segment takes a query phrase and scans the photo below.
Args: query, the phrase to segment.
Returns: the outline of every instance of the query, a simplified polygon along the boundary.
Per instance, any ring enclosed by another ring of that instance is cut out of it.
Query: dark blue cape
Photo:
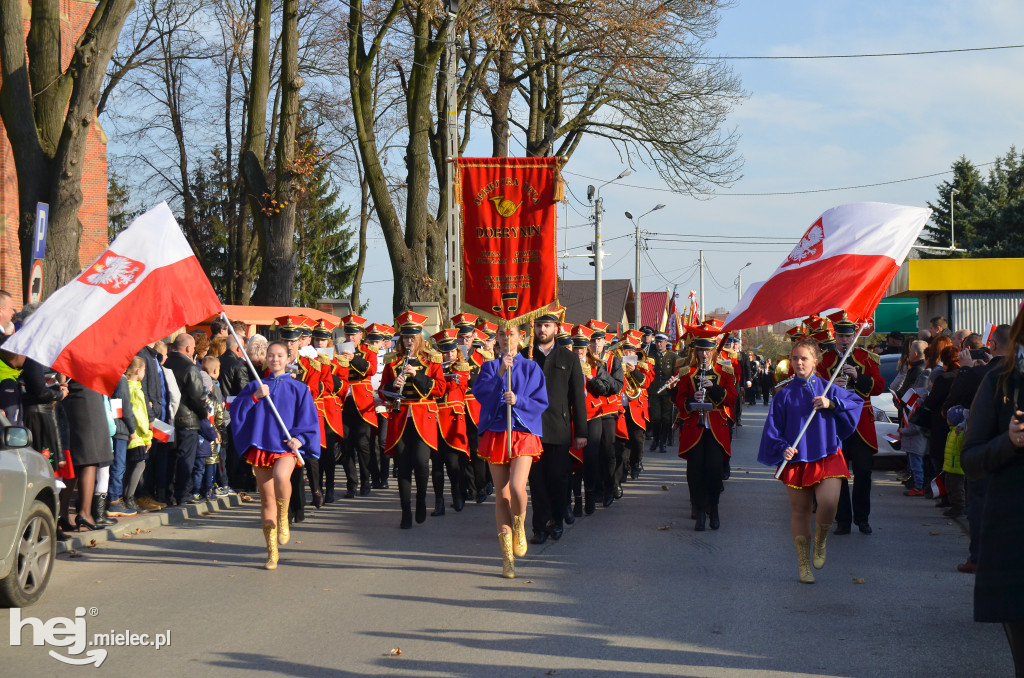
[[[512,375],[512,388],[517,400],[513,408],[513,430],[526,431],[538,436],[543,435],[541,418],[549,403],[543,371],[537,363],[517,353],[513,358]],[[503,400],[508,375],[499,378],[498,373],[501,366],[501,358],[484,363],[471,389],[481,407],[478,428],[481,433],[488,430],[498,432],[507,430],[507,408]]]
[[[254,403],[252,396],[260,385],[255,381],[251,381],[241,391],[230,406],[232,439],[239,454],[243,455],[253,446],[271,452],[287,452],[291,450],[285,445],[285,435],[264,398]],[[278,377],[267,376],[262,381],[269,386],[270,395],[291,435],[303,441],[301,453],[318,459],[320,455],[320,431],[317,411],[308,386],[286,373]]]
[[[808,381],[794,376],[793,381],[777,391],[771,403],[770,411],[763,429],[757,461],[767,465],[779,465],[783,460],[783,453],[793,443],[813,409],[812,402],[813,398],[822,394],[828,381],[814,374]],[[817,413],[797,446],[798,454],[792,461],[816,461],[836,452],[844,439],[850,436],[856,430],[863,404],[862,398],[856,394],[833,385],[827,397],[836,403],[836,409],[822,410]]]

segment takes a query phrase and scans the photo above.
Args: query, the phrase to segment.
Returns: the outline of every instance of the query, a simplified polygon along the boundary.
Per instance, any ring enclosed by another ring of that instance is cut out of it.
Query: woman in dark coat
[[[923,404],[925,411],[929,412],[928,460],[930,461],[930,469],[926,469],[926,485],[934,477],[941,473],[945,454],[945,446],[949,431],[949,427],[943,405],[959,372],[960,365],[957,349],[950,345],[941,350],[939,359],[942,366]]]
[[[75,476],[61,492],[61,528],[66,531],[84,527],[89,530],[97,529],[92,511],[92,498],[94,494],[97,466],[112,463],[113,457],[111,439],[102,395],[73,380],[68,382],[68,393],[62,403],[69,425],[69,450]],[[68,507],[77,482],[79,492],[78,509],[74,528],[69,520]]]
[[[975,589],[974,621],[1002,623],[1012,652],[1017,677],[1024,675],[1024,575],[1024,308],[1017,315],[1010,332],[1009,349],[1002,365],[985,376],[971,406],[960,463],[971,481],[991,478],[982,517]]]

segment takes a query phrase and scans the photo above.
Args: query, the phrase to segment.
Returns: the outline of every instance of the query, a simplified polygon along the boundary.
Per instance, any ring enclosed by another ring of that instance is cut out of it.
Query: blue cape
[[[822,395],[828,381],[814,374],[808,381],[795,377],[793,381],[777,391],[771,403],[770,412],[763,429],[757,461],[767,465],[776,465],[782,463],[784,450],[790,447],[813,410],[812,402],[814,397]],[[841,447],[842,441],[854,433],[857,427],[864,400],[856,394],[833,385],[827,397],[836,403],[836,409],[822,410],[817,413],[797,446],[798,454],[793,460],[802,462],[815,461],[834,453]]]
[[[271,452],[290,452],[285,443],[285,435],[264,398],[254,403],[252,396],[260,385],[255,381],[251,381],[241,391],[232,403],[230,409],[232,438],[238,454],[244,455],[251,446]],[[267,376],[262,381],[269,386],[270,395],[290,433],[303,442],[300,453],[318,459],[320,455],[320,434],[318,414],[308,386],[286,373],[278,377]]]
[[[543,436],[541,417],[548,406],[548,397],[543,371],[537,363],[517,353],[513,358],[511,390],[516,394],[517,401],[513,408],[513,430],[526,431],[538,436]],[[507,430],[507,408],[503,400],[507,377],[499,377],[498,372],[501,366],[501,359],[496,359],[484,363],[472,387],[472,391],[481,407],[478,430],[500,432]]]

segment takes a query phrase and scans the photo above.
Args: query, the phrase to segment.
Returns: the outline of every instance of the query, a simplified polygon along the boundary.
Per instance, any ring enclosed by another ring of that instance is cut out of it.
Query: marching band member
[[[617,386],[609,374],[605,363],[595,356],[591,348],[594,331],[587,326],[577,325],[573,330],[574,350],[580,359],[585,381],[585,399],[587,415],[587,427],[586,432],[587,444],[582,450],[582,482],[584,490],[584,499],[583,506],[579,507],[579,499],[573,510],[575,517],[582,514],[591,515],[595,512],[595,494],[600,478],[601,466],[600,462],[606,398],[617,393]]]
[[[815,583],[811,566],[820,570],[825,563],[826,539],[836,514],[842,478],[849,473],[840,447],[842,440],[855,432],[863,403],[860,396],[843,388],[832,387],[827,395],[824,391],[827,380],[815,374],[820,357],[817,343],[812,339],[805,339],[795,344],[790,358],[794,371],[794,379],[778,389],[771,403],[768,417],[762,433],[758,461],[767,465],[777,465],[787,460],[780,479],[787,487],[791,512],[791,530],[798,557],[799,576],[802,583]],[[811,516],[815,499],[817,504],[813,546],[813,553],[809,553]],[[812,410],[817,410],[804,435],[794,447],[794,442]]]
[[[571,333],[572,329],[572,325],[569,323],[560,323],[558,331],[556,335],[556,344],[558,347],[571,348],[573,344]]]
[[[598,443],[599,457],[599,471],[596,492],[602,496],[603,506],[608,507],[614,502],[617,484],[615,479],[616,457],[614,446],[616,422],[621,404],[619,395],[624,385],[623,371],[620,359],[610,351],[605,353],[608,323],[591,319],[586,325],[592,330],[591,349],[595,357],[604,363],[615,391],[603,397],[601,408],[601,435]]]
[[[869,523],[872,459],[878,448],[871,397],[882,393],[885,389],[885,382],[880,373],[880,358],[875,354],[855,346],[843,367],[841,376],[837,377],[834,386],[852,391],[864,400],[856,431],[842,440],[843,458],[852,467],[853,475],[852,503],[848,478],[842,478],[837,515],[835,534],[842,535],[851,532],[851,521],[863,534],[872,534],[872,529]],[[827,379],[831,377],[848,347],[853,344],[858,326],[848,318],[843,310],[830,316],[835,334],[834,347],[823,354],[817,369],[819,374]]]
[[[472,391],[472,383],[486,359],[472,344],[479,338],[476,324],[477,316],[464,312],[452,317],[451,321],[457,332],[457,344],[463,360],[470,364],[469,387],[465,395],[467,415],[465,421],[469,452],[469,458],[463,461],[462,473],[463,477],[464,499],[476,499],[478,504],[486,499],[487,466],[485,461],[480,458],[478,453],[479,435],[477,426],[479,419],[479,405]]]
[[[546,387],[548,406],[543,415],[543,431],[542,442],[544,454],[530,472],[531,501],[533,508],[533,544],[543,544],[548,537],[558,540],[563,535],[565,510],[568,501],[569,479],[572,458],[569,451],[572,446],[582,447],[586,444],[584,436],[587,427],[584,378],[579,361],[571,352],[557,347],[555,341],[560,316],[564,314],[564,309],[557,307],[535,319],[532,358],[541,366]]]
[[[242,389],[231,407],[231,429],[236,448],[246,462],[252,465],[260,493],[262,526],[268,553],[265,569],[276,569],[278,561],[278,544],[287,544],[290,537],[287,510],[292,489],[291,478],[300,452],[308,461],[318,456],[320,435],[316,408],[308,388],[287,373],[288,347],[283,341],[273,341],[268,346],[266,363],[270,371],[263,384],[252,381]],[[286,439],[268,404],[262,400],[271,397],[291,437]]]
[[[654,350],[648,357],[653,360],[652,365],[652,381],[648,389],[650,421],[653,432],[651,449],[665,454],[673,420],[673,402],[670,394],[659,390],[675,373],[678,356],[675,352],[669,349],[667,335],[657,332],[654,336]]]
[[[373,354],[375,361],[374,372],[369,381],[373,402],[374,423],[369,436],[371,489],[388,489],[389,485],[390,458],[384,452],[387,424],[387,408],[378,393],[384,366],[383,356],[390,350],[394,329],[385,324],[372,323],[364,329],[364,344],[367,357]]]
[[[495,488],[495,514],[499,542],[503,556],[502,578],[515,578],[514,558],[525,556],[527,549],[524,525],[527,498],[526,487],[533,461],[542,455],[543,416],[549,406],[543,368],[517,351],[523,336],[523,327],[510,326],[500,332],[499,347],[501,357],[484,363],[474,384],[476,396],[480,404],[480,456],[488,461]]]
[[[316,352],[309,346],[314,322],[305,316],[282,316],[274,320],[279,326],[279,337],[284,343],[288,352],[288,361],[285,369],[290,375],[305,384],[313,398],[318,397],[321,391],[320,377],[321,371],[319,363],[309,355]],[[302,480],[302,469],[297,465],[292,471],[289,510],[292,522],[304,522],[305,491]],[[319,491],[319,465],[317,459],[305,464],[314,506],[318,507],[322,497]]]
[[[638,478],[642,462],[645,437],[649,415],[647,389],[653,378],[651,364],[638,346],[643,335],[635,331],[630,331],[624,336],[621,344],[625,385],[622,392],[623,415],[618,419],[616,433],[618,439],[628,453],[624,455],[624,465],[633,481]]]
[[[695,511],[695,531],[705,531],[706,521],[715,531],[720,525],[718,506],[722,484],[725,456],[730,454],[731,444],[729,433],[727,408],[735,399],[734,380],[730,370],[716,361],[717,343],[714,338],[694,338],[690,344],[691,354],[689,366],[682,369],[672,380],[681,426],[679,432],[679,456],[687,460],[686,474],[691,503]]]
[[[470,366],[463,356],[456,341],[458,330],[454,328],[437,332],[433,337],[441,354],[443,371],[446,387],[444,394],[437,399],[439,435],[437,452],[432,455],[432,475],[435,498],[435,509],[430,516],[444,516],[445,504],[443,495],[445,468],[450,482],[454,508],[457,513],[463,509],[465,500],[462,484],[464,462],[470,456],[467,432],[466,393],[469,386]]]
[[[371,451],[371,442],[377,421],[371,381],[377,367],[377,357],[375,351],[362,342],[365,319],[351,313],[342,319],[347,342],[351,342],[355,348],[353,358],[349,360],[348,379],[348,389],[343,408],[343,419],[344,427],[342,463],[346,474],[346,493],[343,498],[354,498],[356,491],[356,467],[358,462],[359,495],[364,496],[369,495],[371,490],[370,477],[377,470]]]
[[[343,434],[343,405],[340,395],[347,386],[348,361],[352,358],[352,354],[335,354],[332,339],[336,324],[322,319],[312,331],[312,347],[317,350],[321,367],[319,395],[313,396],[320,417],[321,435],[321,453],[316,487],[322,488],[322,495],[314,491],[313,504],[317,509],[324,503],[334,502],[334,493],[336,461],[341,452],[341,438]]]
[[[428,317],[407,310],[395,320],[400,327],[401,339],[395,357],[385,365],[380,391],[382,398],[393,403],[388,419],[386,452],[396,458],[400,501],[402,513],[400,528],[408,529],[412,528],[411,491],[414,472],[416,483],[416,523],[423,523],[426,518],[426,496],[431,454],[438,449],[437,403],[433,400],[445,392],[445,381],[440,363],[432,360],[422,335],[423,324]]]

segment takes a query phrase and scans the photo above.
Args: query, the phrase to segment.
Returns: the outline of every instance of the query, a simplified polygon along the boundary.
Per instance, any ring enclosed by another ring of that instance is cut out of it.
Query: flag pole
[[[823,391],[823,396],[827,395],[829,389],[841,372],[844,365],[854,349],[856,341],[859,339],[867,324],[861,322],[852,342],[843,355],[832,376]],[[804,423],[796,439],[791,446],[795,448],[803,437],[818,410],[812,409],[810,416]],[[784,459],[777,469],[774,478],[779,479],[788,462]]]
[[[510,462],[512,458],[512,442],[513,420],[513,411],[512,404],[506,404],[507,414],[507,455]],[[507,353],[512,354],[512,347],[510,343],[510,338],[511,332],[510,327],[506,326],[506,345]],[[512,391],[512,376],[511,367],[506,371],[507,381],[507,390]]]
[[[227,325],[232,336],[241,350],[244,359],[258,384],[262,387],[263,383],[257,371],[243,347],[244,346],[233,327],[225,312],[221,311],[221,316]],[[269,393],[265,398],[271,410],[274,417],[284,432],[287,440],[290,440],[292,437],[288,428],[283,421]],[[301,455],[297,454],[297,462],[300,468],[303,464]]]

